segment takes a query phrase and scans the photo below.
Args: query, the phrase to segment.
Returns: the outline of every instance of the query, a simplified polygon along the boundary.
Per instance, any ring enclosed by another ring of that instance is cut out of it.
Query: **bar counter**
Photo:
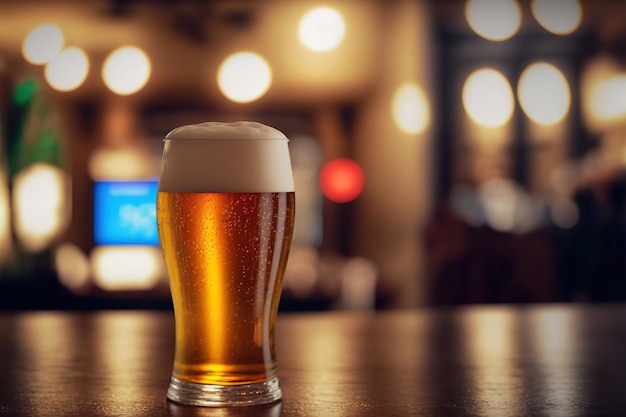
[[[276,340],[283,399],[277,403],[261,407],[201,408],[177,405],[166,400],[165,395],[171,371],[174,345],[174,323],[171,311],[8,312],[0,314],[0,416],[221,416],[322,417],[483,416],[487,417],[562,416],[626,416],[626,305],[551,304],[530,306],[484,306],[363,312],[279,313]]]

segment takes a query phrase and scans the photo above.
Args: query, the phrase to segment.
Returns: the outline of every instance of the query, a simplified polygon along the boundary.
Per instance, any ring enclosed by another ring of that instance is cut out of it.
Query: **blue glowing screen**
[[[97,181],[94,186],[94,240],[97,245],[159,245],[156,217],[156,199],[159,181],[155,180],[131,181]]]

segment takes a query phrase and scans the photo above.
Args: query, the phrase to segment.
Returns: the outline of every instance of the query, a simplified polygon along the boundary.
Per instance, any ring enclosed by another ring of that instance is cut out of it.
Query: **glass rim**
[[[163,142],[182,141],[280,141],[289,142],[289,138],[282,138],[278,137],[274,138],[253,138],[237,137],[221,138],[217,138],[185,137],[180,137],[170,138],[167,137],[163,138]]]

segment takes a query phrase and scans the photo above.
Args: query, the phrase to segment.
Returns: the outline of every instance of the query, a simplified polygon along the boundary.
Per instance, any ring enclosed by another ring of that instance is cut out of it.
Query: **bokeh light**
[[[469,25],[475,33],[484,38],[493,41],[503,41],[512,37],[520,28],[522,17],[520,7],[516,0],[468,0],[466,4],[465,11],[466,18]]]
[[[335,9],[328,7],[318,7],[307,12],[300,21],[299,28],[299,38],[302,44],[311,50],[321,52],[330,50],[338,46],[343,40],[345,33],[345,23],[342,15]]]
[[[512,231],[515,225],[515,216],[517,205],[517,189],[515,185],[512,181],[503,179],[492,179],[481,184],[479,188],[479,194],[485,209],[486,220],[489,225],[496,230],[503,231]]]
[[[539,200],[512,180],[505,178],[492,178],[480,184],[478,192],[484,211],[486,223],[495,230],[518,233],[528,233],[540,227],[544,221],[544,206]]]
[[[376,266],[370,260],[360,257],[354,257],[347,260],[341,269],[340,276],[340,300],[341,308],[345,310],[374,310],[376,299],[376,288],[378,273]]]
[[[150,154],[143,149],[136,147],[101,147],[92,152],[89,158],[88,165],[88,171],[92,179],[124,180],[149,178],[158,174],[158,170],[160,159]]]
[[[222,93],[229,99],[234,102],[243,103],[253,102],[263,96],[268,90],[272,81],[272,74],[270,66],[264,58],[257,54],[252,52],[240,52],[229,56],[222,63],[219,68],[217,77],[218,85]]]
[[[90,278],[90,272],[89,261],[86,255],[80,248],[73,244],[69,243],[65,243],[58,246],[55,251],[55,265],[59,280],[65,287],[73,291],[79,291],[85,287],[89,282]]]
[[[145,290],[150,289],[157,285],[165,275],[160,248],[151,246],[98,246],[91,253],[91,268],[93,272],[95,284],[102,289],[109,291],[136,290]]]
[[[323,167],[320,173],[319,181],[322,192],[329,200],[338,203],[346,203],[354,200],[360,195],[364,187],[364,175],[360,166],[354,161],[348,158],[336,158],[326,163]]]
[[[299,298],[303,298],[310,297],[314,292],[319,279],[319,253],[313,246],[294,246],[291,250],[286,268],[284,280],[284,288],[292,295]]]
[[[555,34],[562,35],[566,35],[572,33],[579,27],[582,20],[583,12],[581,4],[579,0],[532,0],[531,5],[531,11],[538,23],[547,30]]]
[[[45,66],[44,74],[47,82],[53,89],[64,92],[73,91],[82,85],[86,79],[89,71],[89,61],[87,56],[84,51],[76,47],[71,47],[65,49]]]
[[[553,223],[559,228],[568,229],[573,227],[579,222],[579,211],[577,206],[571,199],[559,199],[551,204],[550,209],[550,216]]]
[[[131,95],[138,92],[146,85],[150,78],[151,74],[151,63],[149,58],[143,50],[134,46],[123,46],[111,52],[106,59],[103,65],[102,72],[103,81],[110,90],[119,95]]]
[[[49,246],[61,233],[69,218],[70,209],[67,197],[69,181],[65,172],[59,168],[48,164],[40,163],[34,163],[21,171],[14,177],[13,197],[14,229],[20,243],[27,251],[38,252]]]
[[[430,113],[428,100],[424,92],[420,86],[413,83],[405,83],[398,88],[393,96],[392,109],[393,118],[397,126],[406,133],[413,134],[422,133],[428,126],[430,119]]]
[[[529,65],[521,74],[518,86],[518,95],[521,107],[525,114],[532,120],[540,124],[547,125],[552,125],[562,120],[569,110],[571,101],[569,85],[565,77],[561,71],[553,65],[544,62],[540,62]]]
[[[590,96],[590,109],[593,116],[602,121],[612,121],[626,118],[626,74],[607,77],[603,80],[596,83],[593,87]]]
[[[8,175],[0,168],[0,264],[9,257],[11,250],[11,229],[10,224],[11,220],[10,203],[8,184]]]
[[[464,84],[462,92],[462,100],[464,108],[470,118],[480,125],[487,127],[497,127],[502,125],[509,121],[512,115],[514,107],[514,102],[512,89],[508,81],[503,74],[494,69],[488,68],[484,68],[475,71],[467,78]]]
[[[29,32],[22,44],[22,53],[25,59],[29,62],[36,65],[46,64],[59,54],[63,48],[65,42],[63,33],[57,25],[50,23],[45,23],[36,27]]]

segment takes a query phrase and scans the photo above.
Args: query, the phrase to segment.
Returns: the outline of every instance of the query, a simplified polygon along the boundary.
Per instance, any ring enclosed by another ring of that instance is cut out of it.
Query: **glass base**
[[[279,400],[283,396],[278,378],[274,378],[268,381],[254,384],[238,385],[208,385],[182,381],[176,378],[172,377],[167,393],[167,398],[177,403],[189,405],[213,407],[228,406],[240,406],[257,405],[271,403]]]

